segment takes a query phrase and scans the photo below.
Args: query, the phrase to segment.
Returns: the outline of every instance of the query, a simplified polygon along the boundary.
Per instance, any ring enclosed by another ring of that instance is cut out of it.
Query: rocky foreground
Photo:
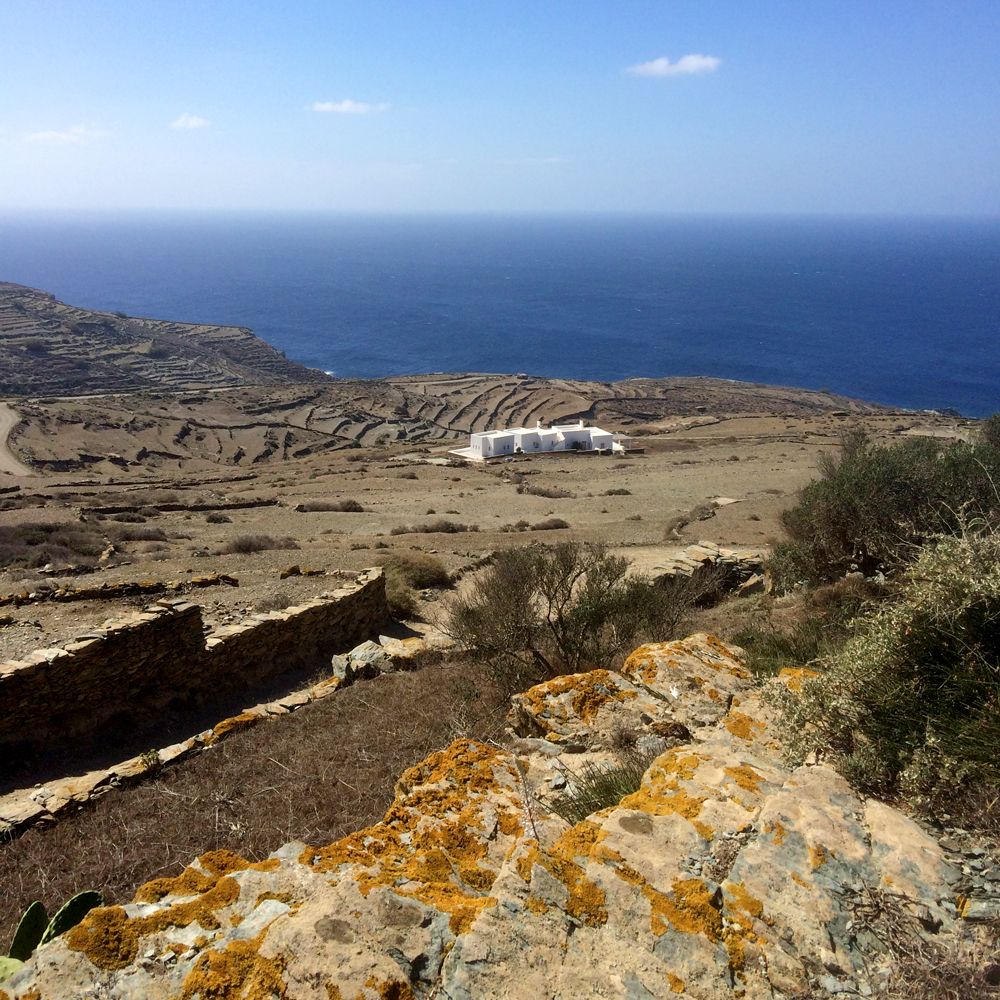
[[[972,933],[967,902],[957,894],[960,872],[924,828],[885,804],[860,798],[834,770],[818,765],[787,769],[774,736],[771,713],[735,652],[704,633],[683,641],[641,647],[618,673],[601,670],[554,679],[514,698],[511,750],[460,740],[402,774],[394,802],[382,822],[327,846],[287,845],[265,861],[251,863],[225,851],[205,854],[178,876],[142,885],[131,904],[94,910],[69,934],[44,947],[0,991],[2,1000],[65,998],[313,998],[666,997],[679,994],[702,998],[871,995],[892,966],[878,922],[888,910],[921,948],[945,949],[960,935]],[[571,826],[550,809],[591,765],[609,760],[623,749],[654,756],[637,792]],[[783,682],[794,688],[802,672],[786,671]]]

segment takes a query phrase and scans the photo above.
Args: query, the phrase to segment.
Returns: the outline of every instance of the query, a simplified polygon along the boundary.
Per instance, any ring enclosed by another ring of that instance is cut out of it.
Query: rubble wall
[[[206,634],[200,606],[183,600],[161,601],[56,648],[39,650],[20,661],[0,663],[0,755],[16,747],[46,746],[69,739],[98,736],[102,727],[140,724],[155,720],[158,711],[174,703],[200,701],[217,692],[243,688],[294,669],[320,665],[333,654],[351,647],[389,617],[381,570],[368,570],[354,583],[283,611],[255,615],[243,623]]]

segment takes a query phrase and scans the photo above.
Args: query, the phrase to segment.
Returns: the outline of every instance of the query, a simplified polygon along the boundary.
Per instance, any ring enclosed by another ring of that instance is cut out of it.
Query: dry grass
[[[414,533],[445,533],[452,534],[456,533],[475,532],[479,530],[479,525],[469,525],[444,519],[439,519],[422,524],[396,526],[389,531],[392,536]]]
[[[277,538],[267,535],[241,535],[234,538],[219,548],[218,554],[249,554],[269,550],[298,549],[299,545],[291,537]]]
[[[152,878],[176,874],[199,853],[225,847],[257,860],[292,839],[323,845],[380,819],[391,801],[395,781],[404,769],[461,735],[486,740],[500,733],[510,692],[500,687],[489,669],[467,660],[362,681],[329,699],[235,735],[209,751],[138,786],[108,794],[89,808],[47,830],[37,829],[0,848],[0,941],[8,941],[18,915],[36,898],[52,907],[82,889],[98,888],[109,902],[128,901],[137,885]]]
[[[334,501],[308,501],[297,505],[295,509],[299,512],[343,512],[360,513],[364,512],[364,508],[357,500],[351,499]]]
[[[93,564],[106,545],[106,540],[97,528],[85,522],[72,523],[26,523],[18,525],[0,526],[0,567],[15,566],[40,567],[50,563],[62,564],[71,563]]]

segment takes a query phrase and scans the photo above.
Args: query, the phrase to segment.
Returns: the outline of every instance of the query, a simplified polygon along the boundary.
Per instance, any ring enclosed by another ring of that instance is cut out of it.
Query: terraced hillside
[[[191,324],[134,318],[82,309],[62,303],[48,293],[9,283],[0,283],[0,394],[21,396],[70,395],[150,389],[209,389],[254,384],[329,381],[326,375],[295,363],[244,328]]]

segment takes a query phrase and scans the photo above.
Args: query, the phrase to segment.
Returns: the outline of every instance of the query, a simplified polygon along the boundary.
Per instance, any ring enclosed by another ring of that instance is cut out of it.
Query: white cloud
[[[631,75],[646,77],[669,77],[687,75],[696,75],[715,71],[721,63],[721,58],[693,53],[683,56],[675,62],[671,62],[667,57],[662,57],[628,67],[625,71]]]
[[[348,99],[338,101],[314,102],[311,107],[314,112],[360,115],[387,111],[391,106],[386,103],[376,103],[376,104]]]
[[[211,122],[206,118],[185,112],[169,124],[169,128],[180,130],[188,130],[206,128],[210,126]]]
[[[71,145],[80,145],[92,139],[108,136],[108,132],[104,130],[91,128],[82,125],[78,125],[64,130],[50,130],[34,132],[27,135],[26,140],[32,143],[49,143]]]

